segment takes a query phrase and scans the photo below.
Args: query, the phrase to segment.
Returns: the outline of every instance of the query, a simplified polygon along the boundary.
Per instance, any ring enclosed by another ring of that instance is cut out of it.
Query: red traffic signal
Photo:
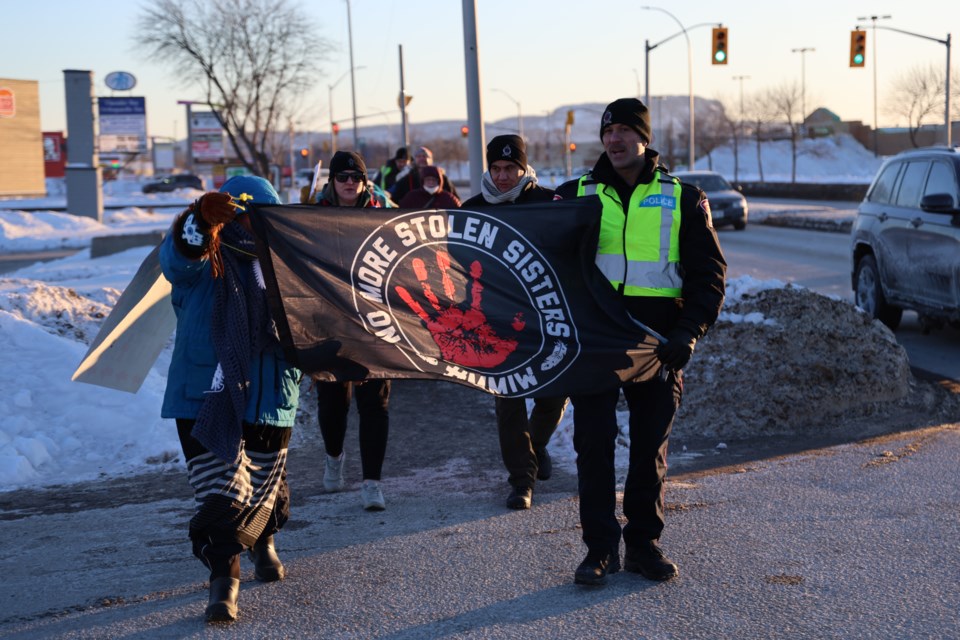
[[[469,134],[469,128],[467,125],[463,125],[460,130],[462,137],[467,138]]]
[[[570,143],[569,144],[569,151],[571,152],[575,152],[577,147],[576,143],[572,142]]]
[[[335,123],[332,124],[332,131],[334,135],[338,134],[340,129],[339,124],[335,122]]]
[[[304,158],[308,157],[309,155],[309,149],[305,148],[301,148],[300,151],[300,156]]]

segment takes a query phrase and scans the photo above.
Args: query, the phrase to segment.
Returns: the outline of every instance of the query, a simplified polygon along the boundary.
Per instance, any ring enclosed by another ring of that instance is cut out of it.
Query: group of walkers
[[[632,316],[660,335],[661,376],[594,394],[535,398],[529,415],[525,399],[495,397],[498,438],[510,488],[505,505],[512,509],[531,509],[535,483],[550,478],[553,469],[547,446],[568,405],[572,403],[582,538],[588,552],[573,575],[577,584],[600,585],[621,568],[661,582],[679,574],[658,543],[664,524],[663,497],[668,439],[683,390],[682,373],[698,341],[717,319],[724,297],[726,265],[711,220],[709,204],[703,192],[669,175],[653,149],[649,111],[638,99],[626,98],[613,101],[603,112],[599,132],[604,151],[590,172],[553,190],[539,186],[522,137],[504,134],[490,140],[480,193],[463,202],[427,147],[418,147],[409,163],[406,149],[400,149],[372,182],[363,158],[354,151],[337,151],[329,163],[329,182],[317,193],[303,192],[301,202],[319,207],[486,208],[597,195],[603,207],[595,262]],[[290,514],[286,477],[287,449],[299,399],[301,372],[284,359],[276,328],[266,307],[265,284],[255,250],[246,204],[280,204],[276,190],[262,177],[231,177],[218,192],[206,193],[177,218],[159,253],[163,272],[171,283],[178,328],[161,416],[175,419],[197,507],[188,527],[194,553],[209,570],[208,622],[236,620],[241,556],[246,551],[259,581],[280,581],[286,573],[273,541]],[[316,383],[319,425],[326,453],[322,482],[327,492],[345,489],[344,446],[350,402],[355,397],[358,410],[362,508],[377,511],[387,508],[380,483],[389,430],[390,380]],[[623,492],[624,527],[617,518],[614,457],[619,430],[616,409],[622,393],[629,409],[630,462]],[[627,551],[621,565],[620,540]]]

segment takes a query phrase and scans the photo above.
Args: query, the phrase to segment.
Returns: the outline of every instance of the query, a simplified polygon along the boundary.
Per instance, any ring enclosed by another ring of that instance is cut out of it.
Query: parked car
[[[152,182],[144,184],[142,188],[142,193],[171,192],[177,189],[187,188],[203,190],[203,182],[198,176],[191,174],[176,174],[162,177]]]
[[[852,229],[852,283],[857,305],[892,329],[898,328],[904,308],[918,312],[924,332],[947,323],[960,327],[960,148],[934,147],[904,152],[890,158],[880,167],[859,207]]]
[[[719,173],[711,171],[680,171],[670,174],[677,177],[682,181],[696,186],[705,192],[709,201],[714,226],[718,227],[730,224],[737,230],[745,229],[748,219],[748,204],[746,198]]]

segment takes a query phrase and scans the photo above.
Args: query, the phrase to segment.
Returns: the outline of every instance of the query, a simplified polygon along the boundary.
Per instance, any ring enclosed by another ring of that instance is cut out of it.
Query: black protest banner
[[[253,219],[272,309],[288,356],[306,373],[319,380],[342,381],[370,378],[413,378],[452,381],[506,397],[589,394],[629,381],[650,379],[660,368],[653,351],[657,341],[632,322],[614,291],[593,264],[601,207],[594,197],[574,200],[470,210],[420,210],[294,206],[258,207]]]

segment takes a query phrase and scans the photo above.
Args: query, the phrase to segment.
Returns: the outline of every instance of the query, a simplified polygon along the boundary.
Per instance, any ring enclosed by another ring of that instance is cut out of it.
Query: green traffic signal
[[[717,65],[725,65],[729,62],[727,53],[728,43],[727,39],[728,31],[727,27],[717,27],[712,30],[712,64]]]

